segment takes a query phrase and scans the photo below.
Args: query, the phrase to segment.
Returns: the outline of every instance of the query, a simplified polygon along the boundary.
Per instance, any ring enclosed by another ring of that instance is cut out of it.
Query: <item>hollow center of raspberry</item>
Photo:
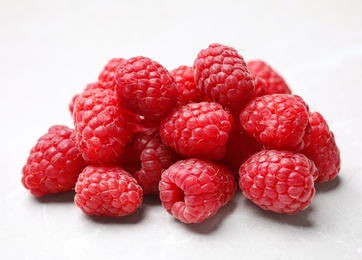
[[[183,190],[179,187],[175,186],[174,189],[174,202],[178,202],[180,201],[184,202],[185,195]]]

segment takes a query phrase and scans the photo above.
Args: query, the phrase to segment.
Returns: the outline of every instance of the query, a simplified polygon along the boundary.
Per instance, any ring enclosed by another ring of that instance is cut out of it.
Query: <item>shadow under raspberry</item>
[[[72,191],[61,193],[54,194],[50,194],[40,197],[35,197],[34,200],[40,203],[74,203],[74,200],[75,192],[73,189]]]
[[[316,192],[318,193],[323,192],[327,192],[338,189],[341,185],[342,184],[342,180],[340,176],[338,174],[334,179],[323,183],[317,183],[315,184]]]

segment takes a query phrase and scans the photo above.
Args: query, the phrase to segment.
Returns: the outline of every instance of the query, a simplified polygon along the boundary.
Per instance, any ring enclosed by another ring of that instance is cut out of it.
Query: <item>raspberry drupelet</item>
[[[55,125],[49,128],[48,132],[39,138],[36,144],[31,150],[26,163],[22,170],[22,179],[21,179],[23,186],[31,192],[34,196],[39,197],[49,194],[69,191],[74,188],[76,182],[79,174],[87,164],[83,159],[77,145],[74,140],[74,130],[62,125]]]
[[[279,213],[290,214],[295,214],[309,206],[315,194],[314,181],[318,174],[318,171],[312,161],[302,154],[287,151],[267,150],[263,150],[253,155],[241,165],[239,172],[239,186],[245,196],[263,209]]]
[[[159,184],[160,198],[163,206],[169,213],[182,222],[187,223],[200,223],[215,215],[220,208],[233,198],[236,188],[236,183],[233,175],[225,166],[207,161],[194,158],[182,160],[177,162],[164,171]]]

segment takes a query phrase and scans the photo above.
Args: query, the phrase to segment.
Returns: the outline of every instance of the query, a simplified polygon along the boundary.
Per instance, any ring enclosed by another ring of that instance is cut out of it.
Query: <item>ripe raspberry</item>
[[[230,170],[234,172],[238,179],[240,165],[250,157],[251,155],[264,149],[263,145],[256,141],[256,139],[246,134],[244,129],[242,128],[239,120],[237,119],[233,124],[230,132],[228,141],[226,145],[226,154],[222,161]]]
[[[306,144],[304,139],[308,123],[308,107],[303,100],[299,96],[288,94],[273,94],[254,98],[244,108],[240,115],[240,122],[248,134],[256,138],[258,142],[267,146],[272,149],[283,150],[292,150],[297,151],[303,149]]]
[[[133,174],[135,178],[143,189],[145,195],[150,194],[159,194],[158,184],[161,179],[161,175],[163,171],[176,162],[179,157],[176,154],[173,149],[167,146],[163,143],[158,135],[153,137],[146,145],[144,149],[142,149],[140,156],[141,164],[141,168]]]
[[[176,82],[170,73],[161,65],[157,62],[145,57],[139,56],[128,60],[119,67],[115,75],[116,85],[116,93],[123,106],[133,112],[154,119],[158,119],[167,114],[175,103],[178,91]]]
[[[111,82],[98,82],[100,81],[92,83],[86,85],[86,86],[82,92],[92,89],[100,88],[105,89],[110,89],[114,88],[114,84]],[[74,104],[76,100],[81,94],[78,94],[74,95],[69,105],[69,110],[72,116],[73,116],[74,106]]]
[[[177,104],[179,106],[185,105],[191,102],[201,102],[203,99],[203,94],[201,90],[196,84],[194,77],[194,73],[192,67],[191,67],[183,65],[175,69],[170,71],[171,74],[174,78],[177,84],[178,89]]]
[[[239,171],[240,178],[239,185],[244,195],[253,202],[265,210],[273,211],[278,213],[295,214],[309,206],[315,194],[314,181],[318,173],[314,163],[304,155],[287,151],[264,150],[255,154],[242,164]]]
[[[114,92],[108,89],[104,89],[96,88],[83,92],[80,97],[76,99],[74,110],[74,122],[76,134],[76,140],[83,155],[84,159],[90,163],[105,164],[117,161],[122,154],[127,143],[131,140],[133,133],[133,127],[135,123],[135,115],[121,107],[117,99],[114,95]]]
[[[216,214],[221,207],[231,200],[236,189],[236,183],[233,174],[227,168],[222,165],[194,158],[181,160],[171,166],[163,172],[159,186],[160,194],[160,198],[163,206],[169,213],[182,222],[187,223],[198,223],[202,222]]]
[[[121,64],[125,63],[126,60],[122,58],[114,58],[110,60],[109,60],[107,64],[105,65],[103,69],[100,73],[98,77],[98,81],[103,82],[113,82],[113,87],[115,87],[115,78],[114,78],[116,71]]]
[[[208,46],[209,47],[199,52],[193,66],[196,84],[205,92],[207,97],[230,109],[233,114],[238,114],[247,101],[250,100],[254,93],[254,82],[243,58],[234,48],[215,43]]]
[[[74,130],[62,125],[56,125],[49,128],[48,132],[39,138],[36,144],[31,150],[26,163],[22,170],[22,178],[21,180],[24,187],[29,190],[34,196],[38,197],[53,193],[57,193],[69,191],[74,188],[77,179],[79,174],[86,165],[76,144],[74,140]]]
[[[267,84],[267,82],[262,78],[255,74],[251,72],[251,74],[253,78],[255,87],[255,91],[253,97],[256,97],[261,96],[266,94],[265,91]]]
[[[181,155],[190,156],[202,157],[210,159],[221,159],[225,154],[225,146],[228,139],[228,134],[231,128],[233,121],[233,116],[223,108],[220,104],[213,102],[202,102],[198,103],[190,103],[177,109],[172,112],[165,118],[161,121],[160,134],[163,142],[173,148]]]
[[[267,84],[266,83],[265,90],[265,94],[290,94],[292,93],[289,87],[285,81],[280,74],[279,74],[269,65],[263,61],[259,60],[253,60],[246,63],[249,70],[252,74],[256,75],[265,80]]]
[[[113,217],[119,217],[132,214],[139,208],[142,203],[143,197],[142,189],[131,175],[118,166],[111,166],[107,167],[101,166],[87,166],[79,176],[75,189],[76,193],[74,200],[76,205],[87,215],[91,215]]]
[[[331,132],[328,125],[326,121],[320,113],[314,112],[309,115],[309,121],[311,128],[310,139],[310,143],[305,149],[300,152],[304,154],[314,162],[318,170],[319,174],[318,178],[315,181],[319,183],[331,180],[336,177],[340,170],[340,166],[341,162],[340,157],[340,152],[335,140],[333,132]]]

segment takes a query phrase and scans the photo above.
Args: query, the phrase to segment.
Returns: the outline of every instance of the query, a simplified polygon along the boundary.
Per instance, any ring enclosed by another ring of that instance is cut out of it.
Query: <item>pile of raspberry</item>
[[[272,67],[262,60],[245,61],[234,47],[214,43],[199,52],[192,66],[183,65],[170,71],[157,62],[147,57],[139,56],[127,59],[113,58],[104,66],[96,82],[87,85],[81,93],[74,96],[69,107],[74,122],[74,126],[54,125],[40,138],[31,150],[26,163],[22,170],[22,185],[37,197],[75,190],[74,203],[84,214],[111,217],[121,217],[135,213],[140,207],[145,196],[158,196],[165,210],[183,223],[200,223],[217,214],[218,210],[231,200],[237,190],[262,209],[284,214],[295,214],[307,208],[311,203],[316,191],[315,184],[329,181],[335,178],[340,170],[340,152],[332,132],[321,114],[312,110],[300,96],[293,94],[286,82]]]

